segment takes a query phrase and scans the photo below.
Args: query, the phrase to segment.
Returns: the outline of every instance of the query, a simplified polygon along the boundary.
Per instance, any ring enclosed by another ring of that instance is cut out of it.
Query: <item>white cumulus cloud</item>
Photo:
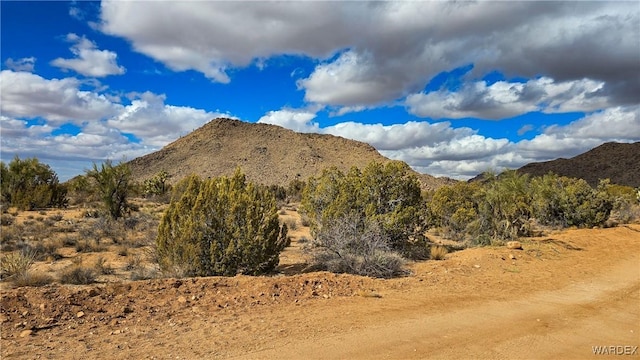
[[[524,83],[499,81],[489,85],[484,81],[480,81],[466,84],[458,91],[442,90],[425,93],[413,94],[407,97],[406,104],[410,113],[423,117],[428,117],[436,119],[447,118],[457,119],[469,117],[494,120],[498,120],[536,111],[547,113],[574,112],[572,111],[589,112],[611,106],[608,96],[599,96],[598,93],[603,87],[605,83],[586,79],[556,83],[553,79],[544,77],[531,80]]]
[[[311,121],[316,117],[316,113],[308,110],[290,109],[282,109],[275,111],[270,111],[259,119],[257,123],[263,123],[276,125],[298,132],[308,133],[313,132],[319,132],[320,130],[318,124]]]
[[[333,107],[346,107],[351,110],[397,101],[411,94],[418,94],[437,74],[473,64],[473,70],[466,76],[473,81],[492,71],[504,73],[507,77],[547,77],[559,84],[570,84],[584,80],[602,84],[598,90],[575,102],[561,101],[560,105],[587,111],[599,101],[619,105],[634,104],[640,91],[640,79],[628,75],[638,73],[640,9],[634,2],[321,2],[193,2],[147,2],[106,0],[101,3],[101,28],[103,32],[130,40],[134,49],[159,61],[176,71],[197,70],[216,82],[230,82],[229,69],[247,66],[281,54],[304,56],[319,60],[314,72],[298,81],[298,85],[305,93],[305,100]],[[522,101],[511,107],[499,98],[492,98],[495,104],[506,107],[502,112],[509,115],[535,107]],[[489,117],[496,117],[501,110],[487,111]]]
[[[4,114],[18,118],[32,118],[41,117],[51,122],[51,126],[69,122],[80,123],[104,118],[116,114],[121,106],[110,101],[103,95],[94,92],[78,90],[81,82],[76,78],[47,79],[35,74],[24,72],[16,72],[9,70],[0,71],[0,110]]]
[[[180,137],[191,132],[214,118],[221,117],[234,117],[230,114],[167,104],[165,96],[149,92],[129,94],[129,105],[116,96],[99,93],[99,89],[92,91],[78,90],[82,83],[75,78],[47,79],[30,73],[5,70],[0,73],[0,103],[1,107],[0,126],[2,133],[0,140],[2,161],[9,161],[15,154],[23,158],[35,156],[52,166],[62,180],[82,173],[94,161],[99,162],[106,159],[129,160],[157,150]],[[73,124],[74,131],[59,131],[63,125]]]
[[[69,69],[86,76],[99,77],[104,77],[110,75],[120,75],[125,73],[125,68],[117,64],[117,54],[111,51],[98,49],[95,43],[83,36],[81,37],[73,33],[69,33],[65,39],[73,44],[70,50],[76,57],[71,59],[57,58],[51,62],[52,65],[63,69]]]

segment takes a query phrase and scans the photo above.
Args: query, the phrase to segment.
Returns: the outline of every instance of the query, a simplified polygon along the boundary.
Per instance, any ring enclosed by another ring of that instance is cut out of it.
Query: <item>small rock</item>
[[[480,268],[481,266],[477,264],[473,266],[475,267],[473,268]]]
[[[329,295],[325,294],[324,293],[323,298],[328,299],[329,297]]]
[[[522,250],[522,244],[518,241],[511,241],[507,242],[507,248],[510,249],[517,249]]]
[[[46,304],[42,303],[39,305],[39,307],[41,311],[45,311],[46,307]]]
[[[179,304],[180,303],[183,304],[187,302],[187,299],[183,296],[179,296],[177,300]]]
[[[512,254],[509,254],[509,258],[513,260],[516,260],[516,256]]]
[[[18,336],[23,337],[27,337],[32,335],[33,334],[33,330],[27,329],[29,330],[25,330],[21,331],[20,335]]]
[[[85,316],[85,313],[83,311],[79,311],[76,315],[77,318],[81,318]]]

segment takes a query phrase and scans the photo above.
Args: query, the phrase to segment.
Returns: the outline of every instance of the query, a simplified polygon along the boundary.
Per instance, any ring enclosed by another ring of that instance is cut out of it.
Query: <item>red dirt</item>
[[[412,263],[412,275],[401,279],[381,280],[322,272],[290,276],[178,279],[168,279],[80,286],[54,285],[41,288],[23,288],[2,290],[0,319],[1,355],[3,359],[49,358],[54,359],[193,359],[216,358],[265,359],[356,359],[491,358],[547,359],[595,357],[592,346],[629,346],[628,352],[640,344],[640,224],[609,229],[572,230],[552,234],[545,238],[523,239],[524,250],[511,250],[501,247],[470,249],[447,255],[446,260]]]

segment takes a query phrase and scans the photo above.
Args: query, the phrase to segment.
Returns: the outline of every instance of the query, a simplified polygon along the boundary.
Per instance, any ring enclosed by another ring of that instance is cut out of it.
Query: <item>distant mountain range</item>
[[[191,174],[196,174],[206,178],[232,174],[239,166],[250,181],[267,185],[279,185],[286,186],[294,179],[304,180],[321,173],[323,169],[334,166],[346,172],[353,166],[363,168],[372,161],[384,163],[391,161],[368,144],[331,135],[298,133],[275,125],[251,123],[228,119],[215,119],[189,134],[175,141],[158,151],[129,161],[134,177],[139,180],[144,180],[163,170],[169,173],[171,182],[175,182]],[[424,189],[435,189],[454,180],[416,173]]]
[[[533,176],[540,176],[551,172],[564,176],[584,179],[592,186],[597,186],[601,179],[609,178],[613,184],[640,187],[640,142],[632,143],[621,143],[609,142],[569,159],[560,158],[555,160],[528,164],[518,169],[519,172],[529,174]]]

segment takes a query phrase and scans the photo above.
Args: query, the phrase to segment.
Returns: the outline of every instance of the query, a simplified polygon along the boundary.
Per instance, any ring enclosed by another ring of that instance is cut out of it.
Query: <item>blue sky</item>
[[[609,141],[640,142],[640,2],[320,2],[113,1],[91,2],[1,2],[0,144],[2,161],[35,156],[52,167],[65,180],[106,159],[128,160],[157,150],[219,116],[251,122],[270,123],[298,131],[332,134],[370,143],[385,156],[405,161],[420,173],[466,179],[486,170],[517,168],[529,162],[573,156]]]

